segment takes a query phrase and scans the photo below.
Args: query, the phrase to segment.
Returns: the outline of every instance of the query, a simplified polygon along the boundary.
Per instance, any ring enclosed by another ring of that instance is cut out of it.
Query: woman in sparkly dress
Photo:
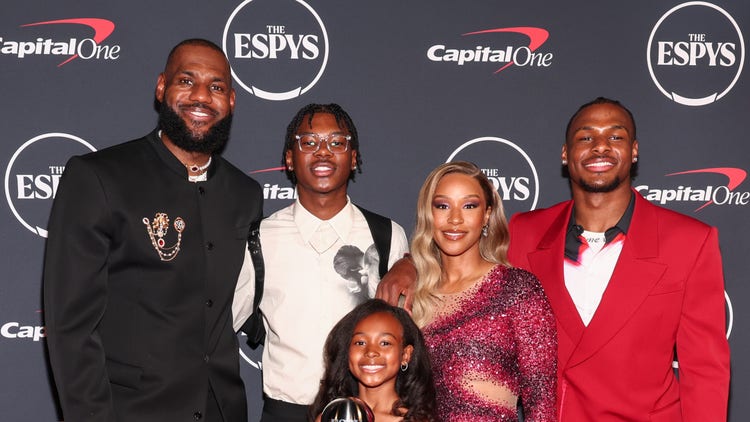
[[[556,332],[554,316],[539,281],[530,272],[510,267],[507,262],[508,230],[500,199],[494,187],[475,165],[467,162],[453,162],[439,166],[428,177],[420,191],[417,207],[417,222],[411,246],[412,255],[418,276],[413,312],[414,319],[423,331],[431,358],[437,391],[438,414],[445,422],[480,421],[517,421],[520,400],[526,422],[555,421],[556,361]]]

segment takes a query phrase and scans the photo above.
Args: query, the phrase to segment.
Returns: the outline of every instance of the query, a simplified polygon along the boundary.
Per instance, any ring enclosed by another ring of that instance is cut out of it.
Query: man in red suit
[[[631,188],[631,169],[638,159],[638,144],[632,113],[616,101],[599,98],[581,107],[569,121],[561,157],[569,175],[573,199],[547,208],[515,215],[511,220],[510,262],[532,272],[541,280],[555,314],[558,328],[558,415],[561,422],[652,421],[726,421],[729,381],[729,350],[725,332],[723,276],[716,229],[691,218],[651,204]],[[675,356],[678,363],[678,374],[672,369]]]
[[[573,199],[548,208],[517,214],[510,221],[510,263],[533,272],[540,279],[554,312],[558,331],[558,419],[562,422],[655,421],[664,422],[726,422],[729,381],[729,349],[725,334],[723,276],[717,230],[689,217],[651,204],[631,188],[631,171],[639,156],[635,124],[631,112],[615,100],[599,98],[580,107],[568,124],[561,159],[569,174]],[[405,307],[410,306],[416,274],[408,259],[402,259],[390,270],[377,295],[395,304],[401,295],[406,296]],[[676,357],[679,369],[677,376],[672,367]]]

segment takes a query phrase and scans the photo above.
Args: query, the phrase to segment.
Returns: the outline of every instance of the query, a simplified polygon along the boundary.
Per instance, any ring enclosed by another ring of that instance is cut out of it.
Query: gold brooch
[[[173,225],[178,234],[176,244],[166,247],[164,238],[169,228],[169,223],[170,219],[166,213],[157,213],[151,222],[146,216],[142,220],[146,227],[147,232],[151,241],[152,245],[157,252],[162,261],[170,261],[176,257],[180,249],[182,233],[187,225],[181,217],[176,218]]]

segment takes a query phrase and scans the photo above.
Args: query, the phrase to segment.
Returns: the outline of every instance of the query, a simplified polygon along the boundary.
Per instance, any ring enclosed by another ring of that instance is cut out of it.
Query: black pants
[[[274,399],[264,396],[264,401],[262,414],[260,422],[309,422],[308,415],[309,406],[290,403]]]

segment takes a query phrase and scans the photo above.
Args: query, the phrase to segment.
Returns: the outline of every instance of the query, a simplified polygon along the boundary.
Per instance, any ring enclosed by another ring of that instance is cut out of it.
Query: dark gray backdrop
[[[0,283],[0,403],[5,421],[58,421],[45,358],[40,296],[44,238],[38,234],[45,226],[55,180],[68,156],[88,150],[76,137],[98,149],[143,135],[154,127],[153,89],[170,47],[186,37],[205,37],[222,45],[226,29],[230,59],[237,75],[237,103],[232,139],[224,155],[268,187],[266,215],[290,203],[277,197],[291,186],[278,170],[285,127],[297,109],[310,102],[337,102],[350,112],[360,132],[363,172],[350,187],[350,196],[361,205],[393,217],[411,231],[417,190],[430,169],[452,157],[475,160],[504,190],[508,213],[551,205],[570,196],[558,162],[566,122],[577,106],[599,95],[620,99],[635,112],[641,151],[637,184],[655,200],[719,228],[724,260],[732,357],[732,395],[729,421],[750,421],[750,403],[744,399],[750,386],[749,287],[744,283],[747,270],[748,208],[750,185],[743,176],[750,167],[750,150],[746,138],[750,91],[744,69],[744,31],[750,30],[750,2],[690,2],[668,14],[680,1],[589,2],[585,1],[379,1],[375,2],[267,0],[242,1],[30,1],[5,3],[0,20],[0,84],[3,97],[0,157],[4,167],[6,197],[0,215],[3,273]],[[522,63],[530,38],[539,39],[540,28],[550,35],[534,52],[535,65],[513,65],[495,74],[505,63],[432,61],[427,54],[435,45],[442,58],[449,49],[500,53],[521,49],[517,61]],[[267,43],[242,50],[262,57],[235,58],[235,33],[257,34],[256,41],[271,39],[267,24],[275,35],[290,35],[294,44],[305,38],[296,60],[287,47],[274,58],[263,57]],[[327,50],[327,63],[317,82],[298,97],[272,101],[244,90],[239,83],[277,92],[308,86],[320,68]],[[260,370],[243,359],[243,373],[247,381],[252,421],[258,416]],[[723,95],[717,101],[699,106],[684,105],[663,95],[656,83],[684,97],[701,98],[715,92]],[[71,54],[57,54],[73,40],[82,45],[81,56],[61,65]],[[106,29],[88,18],[104,19],[115,25],[110,35],[95,42],[90,39]],[[716,193],[711,204],[699,196],[708,189]],[[691,40],[696,57],[693,65],[681,51],[690,52]],[[260,353],[242,349],[256,363]],[[501,30],[485,34],[463,35],[483,30]],[[652,57],[654,79],[649,71],[648,57]],[[691,200],[672,200],[679,193]]]

